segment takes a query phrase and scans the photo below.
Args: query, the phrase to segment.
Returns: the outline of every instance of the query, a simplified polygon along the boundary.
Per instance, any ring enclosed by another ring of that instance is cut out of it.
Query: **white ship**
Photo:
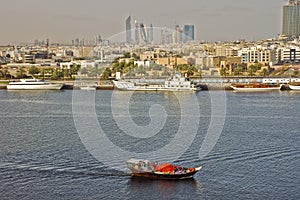
[[[300,90],[300,85],[297,85],[289,84],[289,88],[292,90]]]
[[[113,81],[114,85],[115,85],[116,89],[120,90],[135,91],[198,91],[202,89],[194,85],[189,81],[179,75],[175,75],[173,78],[168,80],[164,81],[164,84],[139,84],[131,82],[125,81]]]
[[[18,82],[11,82],[7,85],[7,89],[10,90],[60,90],[63,86],[63,84],[47,82],[47,81],[36,79],[20,79],[20,81]]]

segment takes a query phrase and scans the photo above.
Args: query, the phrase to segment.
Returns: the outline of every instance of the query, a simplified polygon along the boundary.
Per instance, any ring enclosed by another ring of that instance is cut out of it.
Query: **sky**
[[[282,20],[282,6],[287,4],[287,0],[179,0],[128,0],[124,1],[116,0],[20,0],[10,0],[8,1],[0,0],[1,7],[0,12],[1,25],[0,28],[0,45],[27,43],[31,43],[36,39],[42,40],[49,38],[51,43],[71,43],[72,39],[78,38],[93,39],[98,35],[108,39],[115,35],[125,31],[125,19],[130,15],[135,19],[146,24],[153,24],[154,27],[167,27],[174,30],[175,25],[194,24],[195,30],[196,40],[215,41],[232,41],[241,39],[252,40],[257,40],[277,37],[281,32]]]

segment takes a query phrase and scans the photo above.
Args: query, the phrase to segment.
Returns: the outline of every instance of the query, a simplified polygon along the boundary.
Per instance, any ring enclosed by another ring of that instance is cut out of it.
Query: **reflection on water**
[[[149,179],[141,177],[132,177],[128,180],[127,187],[127,194],[129,194],[129,198],[139,199],[143,199],[151,196],[155,199],[198,199],[199,195],[203,195],[203,188],[201,183],[193,178],[192,179],[176,180],[171,180]]]

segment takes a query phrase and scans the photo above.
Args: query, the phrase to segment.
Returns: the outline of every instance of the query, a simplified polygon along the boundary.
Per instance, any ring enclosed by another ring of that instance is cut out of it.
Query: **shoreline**
[[[203,91],[221,91],[219,90],[233,91],[233,89],[229,86],[232,84],[228,83],[221,84],[219,83],[211,83],[207,84],[199,84],[199,86],[202,90]],[[71,82],[64,84],[64,85],[61,90],[80,90],[80,87],[74,86],[74,83],[70,83]],[[113,90],[115,89],[114,85],[98,85],[96,88],[96,90]],[[283,91],[287,91],[291,90],[287,84],[284,84],[281,89]],[[3,84],[0,85],[0,90],[7,90],[7,85]]]

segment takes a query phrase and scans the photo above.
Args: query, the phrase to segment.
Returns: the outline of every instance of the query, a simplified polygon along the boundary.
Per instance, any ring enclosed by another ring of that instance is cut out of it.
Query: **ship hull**
[[[41,85],[35,84],[37,85],[27,85],[23,84],[25,85],[7,85],[7,89],[10,90],[59,90],[64,86],[61,84],[47,84]]]
[[[136,177],[152,179],[160,179],[171,180],[175,180],[190,179],[194,177],[192,176],[198,172],[199,171],[193,171],[193,172],[181,174],[162,173],[151,172],[139,173],[132,173],[132,176]]]
[[[113,81],[114,84],[116,89],[118,90],[125,91],[153,91],[178,92],[198,91],[202,90],[200,88],[192,87],[165,87],[165,85],[159,85],[141,86],[137,86],[132,83],[128,82],[120,81]]]
[[[300,90],[300,86],[290,85],[289,84],[289,88],[292,90]]]
[[[231,85],[231,88],[236,91],[245,92],[263,92],[272,91],[276,91],[280,90],[282,86],[281,85],[277,86],[261,85]]]

